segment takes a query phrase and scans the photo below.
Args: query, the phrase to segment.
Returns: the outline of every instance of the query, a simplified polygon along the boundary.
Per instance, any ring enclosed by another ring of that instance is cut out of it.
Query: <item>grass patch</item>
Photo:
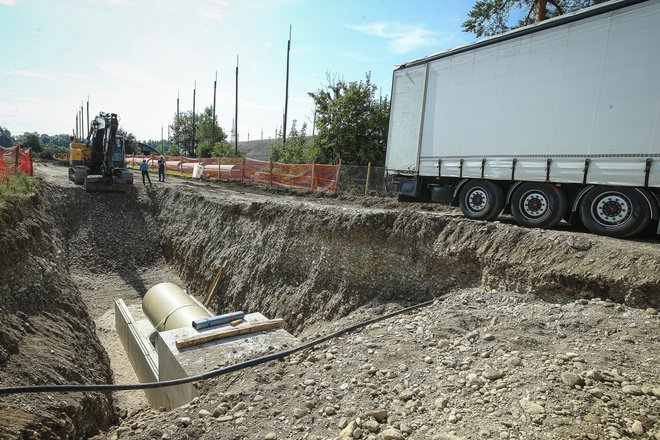
[[[22,173],[13,174],[7,181],[0,181],[0,210],[5,210],[10,201],[32,194],[35,190],[35,183],[32,177]]]
[[[8,196],[27,194],[34,192],[35,186],[34,180],[31,176],[21,173],[13,174],[7,181],[1,182],[0,180],[0,198],[4,198]]]

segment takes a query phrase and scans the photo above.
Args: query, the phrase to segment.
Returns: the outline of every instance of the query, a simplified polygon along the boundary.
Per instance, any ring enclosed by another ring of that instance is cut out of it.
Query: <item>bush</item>
[[[54,160],[55,158],[52,150],[45,150],[36,154],[36,157],[40,159],[49,160]]]

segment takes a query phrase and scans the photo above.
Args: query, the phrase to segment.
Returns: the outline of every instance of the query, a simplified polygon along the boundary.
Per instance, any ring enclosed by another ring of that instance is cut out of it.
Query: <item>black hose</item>
[[[135,384],[78,384],[56,385],[42,385],[20,386],[0,388],[0,395],[29,393],[78,392],[101,392],[150,389],[167,387],[196,382],[213,378],[229,373],[251,367],[274,360],[281,359],[287,356],[312,347],[334,338],[374,323],[432,304],[436,299],[427,301],[380,316],[342,329],[317,339],[290,349],[266,355],[189,377],[164,381]]]

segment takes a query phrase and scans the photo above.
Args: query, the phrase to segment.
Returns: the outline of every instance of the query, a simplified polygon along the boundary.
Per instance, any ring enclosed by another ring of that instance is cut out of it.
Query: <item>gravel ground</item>
[[[108,435],[112,438],[297,439],[439,439],[476,438],[547,439],[660,438],[658,421],[659,377],[658,312],[636,309],[597,299],[558,304],[545,302],[533,295],[471,289],[451,292],[429,307],[376,324],[285,360],[229,375],[204,386],[202,396],[191,404],[167,413],[149,411],[128,418]],[[376,308],[362,309],[332,324],[322,325],[300,336],[311,337],[396,307],[389,304]]]

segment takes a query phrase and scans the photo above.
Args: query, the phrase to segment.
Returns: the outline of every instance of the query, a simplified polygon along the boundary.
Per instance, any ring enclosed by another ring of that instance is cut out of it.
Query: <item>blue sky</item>
[[[236,56],[240,55],[239,98],[239,140],[256,139],[272,137],[282,122],[285,90],[286,52],[289,24],[293,26],[289,102],[289,120],[307,121],[311,127],[313,104],[307,93],[327,85],[327,71],[350,81],[363,79],[368,70],[384,95],[390,95],[392,69],[397,64],[474,40],[474,36],[460,31],[473,0],[334,0],[190,0],[186,1],[150,0],[0,0],[0,124],[15,134],[31,131],[50,134],[71,132],[75,125],[76,110],[90,96],[90,114],[107,111],[121,115],[121,126],[141,139],[159,139],[162,125],[167,137],[167,126],[176,110],[177,91],[180,95],[182,110],[191,110],[193,83],[197,81],[197,110],[212,104],[214,74],[218,74],[217,112],[220,125],[229,133],[233,118]]]

